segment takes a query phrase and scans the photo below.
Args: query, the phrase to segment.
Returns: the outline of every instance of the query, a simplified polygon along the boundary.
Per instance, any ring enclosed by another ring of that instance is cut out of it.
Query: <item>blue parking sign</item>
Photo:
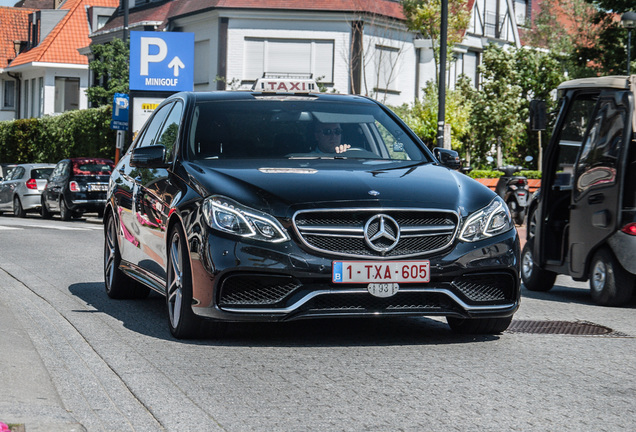
[[[129,120],[129,98],[128,94],[116,93],[115,92],[113,100],[113,107],[112,112],[111,129],[118,130],[128,130]]]
[[[131,90],[164,91],[193,91],[194,47],[194,33],[170,32],[134,32],[130,32],[130,65],[129,82]]]

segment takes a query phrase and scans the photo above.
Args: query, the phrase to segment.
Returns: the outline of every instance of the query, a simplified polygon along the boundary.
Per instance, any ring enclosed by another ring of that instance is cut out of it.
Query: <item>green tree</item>
[[[94,73],[100,84],[89,88],[87,91],[88,100],[93,106],[97,106],[111,104],[115,93],[128,93],[129,89],[129,46],[120,39],[114,39],[110,42],[102,45],[96,44],[91,46],[91,50],[94,60],[89,62],[89,67]]]
[[[411,105],[404,105],[392,108],[422,140],[430,148],[437,146],[438,87],[430,80],[423,89],[423,96],[421,100],[417,100]],[[468,78],[462,76],[458,81],[457,90],[450,90],[446,92],[445,122],[451,126],[451,147],[463,155],[464,141],[469,132],[469,122],[472,104],[469,97],[465,97],[467,93],[458,89],[470,85]]]
[[[430,39],[433,45],[434,59],[437,78],[439,71],[439,57],[441,18],[441,0],[402,0],[402,5],[409,29],[418,33],[425,39]],[[448,23],[447,42],[448,52],[447,59],[452,59],[452,50],[454,45],[462,41],[470,19],[470,11],[467,5],[468,0],[443,0],[448,2]]]
[[[479,68],[483,81],[480,91],[476,95],[470,119],[471,135],[470,151],[472,167],[483,167],[487,164],[486,157],[495,155],[494,150],[500,144],[505,163],[517,162],[519,158],[518,148],[524,136],[525,124],[520,118],[520,112],[522,105],[522,89],[519,85],[519,75],[517,71],[514,53],[491,43],[483,52],[483,61]]]
[[[558,85],[565,80],[563,67],[561,61],[563,57],[554,51],[545,51],[533,49],[520,48],[513,51],[518,77],[518,82],[521,89],[521,100],[519,114],[519,121],[526,124],[525,137],[521,139],[518,148],[518,157],[532,156],[534,160],[534,166],[538,168],[539,156],[538,132],[530,130],[529,117],[529,107],[531,99],[539,99],[545,101],[548,113],[556,108],[557,101],[550,95]],[[545,148],[549,132],[542,135],[546,138],[542,143]],[[514,163],[522,163],[521,159]]]

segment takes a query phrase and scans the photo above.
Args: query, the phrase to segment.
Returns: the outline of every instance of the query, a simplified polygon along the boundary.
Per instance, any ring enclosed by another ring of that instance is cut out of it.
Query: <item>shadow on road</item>
[[[551,290],[546,292],[536,292],[526,289],[524,285],[522,285],[522,297],[533,298],[531,299],[553,302],[576,304],[595,306],[590,294],[589,288],[573,287],[555,284]],[[631,301],[622,308],[636,308],[636,297],[633,297]]]
[[[367,318],[311,319],[279,323],[229,323],[222,335],[216,334],[211,326],[204,326],[198,339],[180,341],[184,343],[196,345],[241,346],[315,347],[415,345],[442,345],[462,343],[497,341],[501,336],[460,335],[451,331],[444,320],[421,317],[416,318]],[[69,288],[70,292],[100,312],[106,314],[123,323],[124,327],[134,332],[155,338],[166,340],[174,340],[168,329],[167,314],[164,297],[153,292],[145,300],[114,300],[107,297],[102,282],[72,284]]]

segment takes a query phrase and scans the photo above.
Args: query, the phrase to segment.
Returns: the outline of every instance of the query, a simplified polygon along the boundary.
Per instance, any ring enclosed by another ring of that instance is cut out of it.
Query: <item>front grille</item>
[[[239,275],[235,276],[230,276],[223,280],[220,286],[220,295],[219,304],[222,307],[235,306],[269,306],[274,305],[282,301],[301,286],[300,282],[290,277],[283,276],[261,275]]]
[[[455,212],[435,210],[372,209],[323,209],[317,210],[300,211],[293,216],[294,228],[306,246],[320,252],[333,255],[366,258],[373,257],[402,258],[434,253],[449,247],[455,237],[458,224],[458,217]],[[376,240],[371,240],[380,230],[379,215],[387,218],[387,222],[384,226],[387,235]],[[376,247],[371,248],[370,242]]]
[[[470,274],[454,279],[452,284],[465,298],[471,302],[515,301],[514,287],[515,283],[514,276],[504,273],[498,274],[484,274],[482,275]]]

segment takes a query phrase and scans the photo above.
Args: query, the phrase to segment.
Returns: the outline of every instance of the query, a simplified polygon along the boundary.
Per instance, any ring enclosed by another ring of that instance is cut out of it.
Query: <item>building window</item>
[[[11,80],[3,80],[3,103],[2,108],[8,110],[15,109],[15,81]]]
[[[44,87],[43,83],[44,81],[43,77],[40,77],[39,80],[38,84],[39,90],[38,89],[39,97],[39,106],[38,117],[42,116],[44,112]]]
[[[334,42],[330,40],[269,39],[255,38],[246,38],[245,42],[243,79],[247,81],[254,81],[265,73],[306,74],[311,73],[316,80],[326,83],[333,83],[334,46]]]
[[[29,112],[28,108],[29,102],[29,81],[25,79],[24,84],[24,97],[23,102],[24,100],[23,114],[23,118],[29,118]]]
[[[398,59],[400,52],[399,48],[387,47],[389,46],[376,45],[375,60],[375,73],[377,77],[377,81],[375,84],[375,89],[381,91],[397,91],[398,87],[399,64]]]
[[[32,117],[36,117],[37,115],[37,108],[39,107],[39,103],[37,101],[38,91],[37,93],[36,86],[36,80],[35,78],[31,80],[31,97],[30,116]]]
[[[79,109],[79,84],[80,86],[79,78],[75,78],[55,77],[55,95],[54,112],[59,113],[71,110]]]
[[[210,64],[210,40],[203,40],[201,41],[196,41],[194,48],[194,84],[208,84],[210,80],[209,66]]]

